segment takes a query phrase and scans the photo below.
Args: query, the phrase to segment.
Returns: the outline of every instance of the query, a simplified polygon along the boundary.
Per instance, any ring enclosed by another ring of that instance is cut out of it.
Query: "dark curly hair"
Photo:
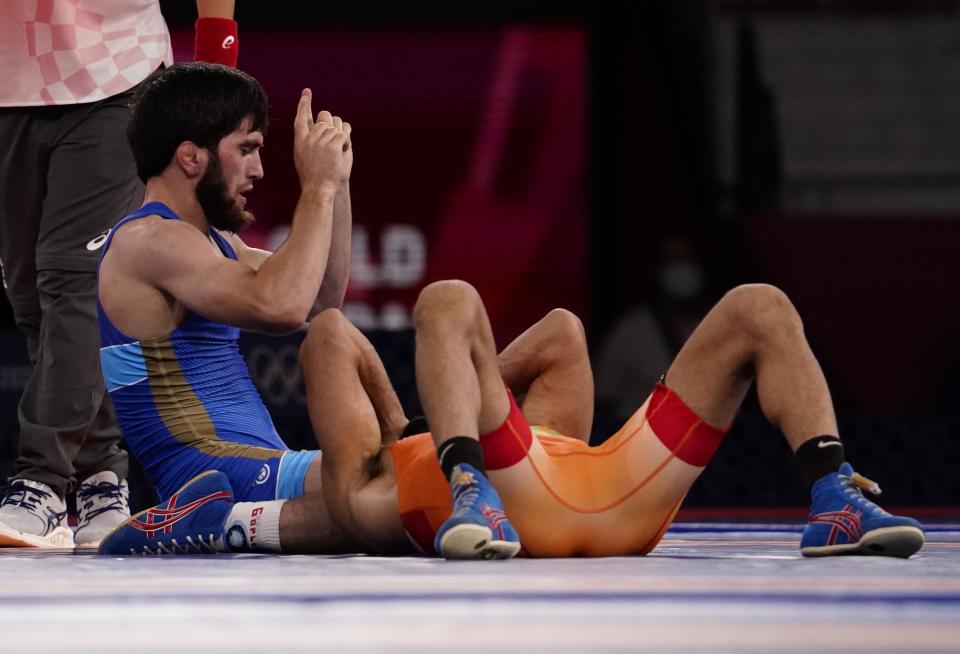
[[[181,142],[189,141],[215,152],[220,140],[238,128],[245,118],[252,118],[251,131],[267,132],[267,96],[260,83],[246,73],[224,65],[201,62],[183,62],[156,71],[142,83],[136,95],[132,116],[127,129],[127,135],[136,163],[138,175],[144,182],[159,174],[168,166]]]

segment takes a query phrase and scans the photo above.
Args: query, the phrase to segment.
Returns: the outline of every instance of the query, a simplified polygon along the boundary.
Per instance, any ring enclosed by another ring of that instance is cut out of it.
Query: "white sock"
[[[258,502],[237,502],[226,520],[227,542],[229,549],[234,551],[257,550],[281,551],[279,522],[282,506],[287,500],[275,500]]]

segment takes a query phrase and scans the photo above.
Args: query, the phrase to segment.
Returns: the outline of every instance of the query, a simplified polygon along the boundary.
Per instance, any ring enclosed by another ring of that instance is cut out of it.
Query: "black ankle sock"
[[[469,464],[480,472],[485,474],[485,468],[483,462],[482,449],[478,440],[465,436],[457,436],[447,440],[438,447],[438,457],[445,476],[449,482],[454,466],[461,464]]]
[[[844,460],[844,451],[841,441],[836,436],[828,435],[822,435],[808,440],[801,445],[795,453],[805,482],[809,490],[816,481],[826,475],[837,471]]]

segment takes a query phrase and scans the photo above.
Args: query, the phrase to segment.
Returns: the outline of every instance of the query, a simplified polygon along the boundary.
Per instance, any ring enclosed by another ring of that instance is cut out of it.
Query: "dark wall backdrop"
[[[763,281],[779,284],[794,300],[831,382],[848,451],[867,475],[880,478],[889,504],[959,505],[960,365],[957,262],[960,212],[901,209],[896,216],[888,212],[798,211],[784,198],[792,170],[787,99],[770,81],[769,42],[761,28],[789,17],[853,24],[934,16],[956,22],[953,3],[738,2],[674,1],[567,3],[488,2],[469,13],[462,5],[431,3],[288,6],[239,0],[240,67],[259,78],[270,94],[272,123],[263,155],[267,174],[249,199],[259,221],[246,237],[256,245],[271,246],[281,241],[298,189],[290,155],[290,126],[300,87],[313,87],[316,109],[329,108],[354,123],[357,155],[352,185],[355,222],[353,279],[348,295],[348,315],[371,334],[410,412],[417,410],[408,317],[418,290],[434,279],[457,276],[477,284],[488,303],[501,346],[552,306],[567,306],[583,316],[592,347],[599,349],[629,312],[645,306],[667,326],[673,310],[658,281],[668,244],[682,239],[706,275],[697,306],[705,307],[736,282]],[[792,458],[778,431],[766,424],[751,398],[711,467],[690,494],[690,505],[801,505],[805,502]],[[295,362],[296,337],[278,341],[249,335],[243,343],[254,375],[291,446],[311,446]],[[9,469],[16,435],[16,396],[28,370],[6,304],[0,307],[0,463]],[[192,2],[163,2],[179,60],[191,57]],[[619,418],[601,403],[595,432],[598,441],[616,427]],[[640,336],[624,345],[624,360],[651,344]],[[635,389],[637,406],[649,389]]]

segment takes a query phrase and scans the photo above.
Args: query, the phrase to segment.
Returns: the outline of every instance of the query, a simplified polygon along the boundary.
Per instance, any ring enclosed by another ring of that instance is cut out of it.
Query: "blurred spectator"
[[[677,353],[709,308],[707,276],[696,246],[689,236],[675,233],[660,241],[654,272],[655,293],[650,302],[630,309],[616,322],[601,343],[595,360],[596,390],[599,415],[604,422],[619,425],[632,415],[659,378],[664,374]]]

